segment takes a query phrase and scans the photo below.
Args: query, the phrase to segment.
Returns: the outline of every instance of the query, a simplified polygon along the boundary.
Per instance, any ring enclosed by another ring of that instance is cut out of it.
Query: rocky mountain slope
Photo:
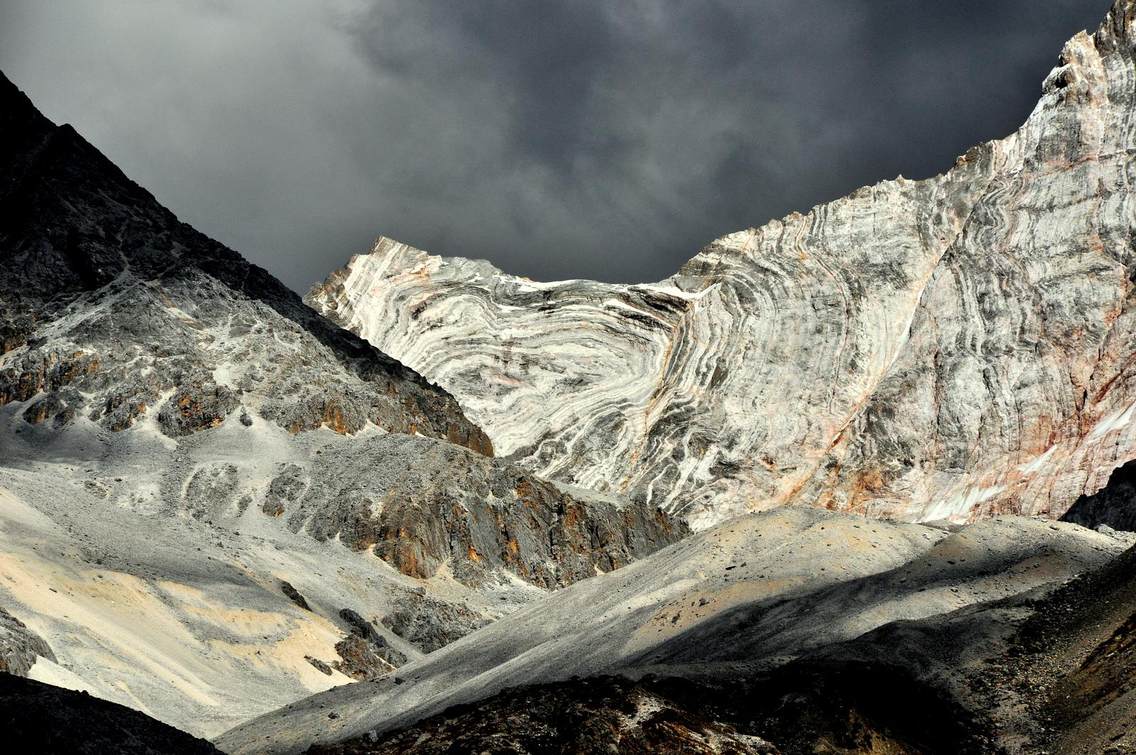
[[[0,655],[5,669],[127,705],[198,735],[212,735],[253,716],[324,688],[383,675],[560,586],[621,566],[678,538],[684,532],[654,507],[556,486],[494,455],[489,440],[444,390],[312,311],[269,274],[179,221],[68,126],[52,125],[12,83],[0,77],[0,575]]]
[[[540,283],[504,274],[485,262],[440,258],[384,238],[307,296],[314,307],[451,391],[502,452],[540,475],[661,505],[701,528],[743,512],[796,503],[920,521],[965,521],[1000,513],[1061,515],[1077,498],[1103,487],[1112,468],[1136,456],[1134,358],[1132,150],[1136,145],[1133,5],[1119,1],[1095,34],[1080,33],[1066,44],[1033,112],[1016,134],[968,150],[944,175],[921,181],[895,180],[857,190],[846,198],[714,241],[667,280],[651,285],[612,285],[583,281]]]
[[[1136,749],[1136,706],[1132,686],[1136,660],[1133,614],[1136,609],[1136,550],[1131,550],[1055,590],[1036,591],[924,619],[891,623],[855,639],[816,651],[768,673],[728,664],[700,677],[645,675],[585,678],[511,689],[478,703],[457,706],[399,731],[312,748],[325,753],[442,753],[450,741],[469,751],[522,752],[575,752],[804,753],[831,752],[944,753],[1127,753]],[[701,637],[679,640],[689,654]]]
[[[511,687],[563,683],[615,672],[636,680],[652,674],[696,685],[762,678],[795,661],[835,648],[882,627],[952,616],[971,607],[992,606],[1100,567],[1132,545],[1132,539],[1101,534],[1070,524],[1005,516],[955,528],[885,522],[810,508],[787,507],[739,518],[703,531],[618,571],[581,581],[400,669],[394,679],[333,689],[244,724],[215,741],[226,752],[301,752],[314,743],[324,746],[359,740],[359,752],[388,733],[461,705],[473,705]],[[481,725],[504,736],[538,736],[540,729],[524,727],[511,719],[523,712],[529,692],[521,692],[516,706],[505,704],[499,716],[480,706],[469,710],[463,730],[473,733]],[[659,707],[648,698],[641,709],[623,705],[612,736],[646,722]],[[949,645],[960,653],[983,651],[962,634]],[[473,738],[468,746],[487,750],[491,740]],[[604,751],[602,737],[583,751]],[[601,716],[594,721],[600,734],[607,730]],[[437,732],[431,722],[413,732]],[[744,733],[766,740],[761,732],[749,727]],[[935,654],[938,646],[931,642],[922,651]]]
[[[0,406],[20,401],[29,424],[63,426],[82,416],[113,432],[123,430],[145,416],[156,417],[161,433],[174,439],[242,417],[263,419],[295,432],[326,426],[338,432],[356,432],[371,424],[386,430],[444,438],[490,455],[493,450],[482,432],[465,418],[454,399],[409,369],[317,316],[269,274],[179,221],[68,126],[54,127],[8,79],[1,79],[0,94],[5,106],[0,121],[0,252],[3,256],[1,333]]]
[[[375,344],[332,325],[260,269],[181,223],[69,128],[51,125],[8,80],[0,79],[0,671],[0,716],[30,705],[35,714],[12,724],[26,738],[88,726],[99,747],[209,748],[141,715],[205,736],[227,753],[528,751],[851,752],[1122,752],[1132,749],[1136,534],[1115,531],[1131,520],[1136,394],[1128,376],[1133,357],[1131,152],[1136,85],[1136,0],[1118,0],[1098,32],[1069,41],[1036,109],[1016,135],[972,149],[948,174],[921,182],[897,180],[711,244],[668,281],[646,286],[525,282],[475,262],[439,259],[386,240],[312,293],[310,301]]]

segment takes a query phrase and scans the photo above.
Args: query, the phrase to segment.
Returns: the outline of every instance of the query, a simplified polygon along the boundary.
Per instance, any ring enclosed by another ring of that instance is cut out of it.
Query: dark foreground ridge
[[[0,728],[3,732],[3,750],[10,753],[51,753],[59,755],[100,755],[107,753],[126,755],[208,755],[220,752],[207,741],[194,737],[135,710],[89,696],[86,692],[72,691],[0,672]]]

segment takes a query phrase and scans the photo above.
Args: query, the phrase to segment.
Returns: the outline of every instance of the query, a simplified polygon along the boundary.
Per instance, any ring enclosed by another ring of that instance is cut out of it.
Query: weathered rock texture
[[[389,646],[385,638],[377,632],[373,624],[351,609],[340,609],[339,616],[349,628],[349,635],[335,646],[341,660],[335,664],[336,668],[345,674],[361,681],[372,681],[380,678],[407,662],[406,656]]]
[[[583,281],[540,283],[504,274],[485,262],[439,258],[384,238],[309,293],[308,303],[452,391],[503,453],[540,475],[663,505],[701,527],[738,513],[792,502],[918,520],[965,519],[1010,512],[1059,516],[1078,496],[1103,486],[1112,468],[1136,455],[1133,287],[1134,36],[1132,3],[1119,1],[1096,34],[1080,33],[1067,43],[1033,113],[1014,135],[970,149],[951,170],[928,181],[890,180],[809,211],[723,237],[709,245],[666,281],[647,285],[612,285]]]
[[[326,426],[340,433],[355,433],[371,423],[389,431],[441,437],[491,455],[486,435],[466,419],[452,397],[411,370],[321,318],[271,275],[181,222],[123,174],[69,126],[53,126],[6,78],[0,77],[0,263],[0,403],[31,402],[25,417],[32,424],[70,422],[79,412],[115,432],[126,429],[153,411],[165,433],[175,438],[220,425],[241,405],[294,432]]]
[[[487,620],[475,611],[463,605],[443,602],[431,597],[421,589],[394,602],[395,610],[380,619],[383,625],[425,653],[430,653],[488,624]]]
[[[374,549],[375,554],[410,577],[431,578],[446,563],[456,579],[472,587],[507,571],[538,587],[552,588],[615,569],[678,539],[687,530],[653,506],[627,503],[582,491],[572,495],[505,461],[487,458],[448,443],[391,435],[371,435],[340,444],[312,464],[286,463],[270,484],[262,507],[283,519],[294,532],[304,531],[319,540],[337,539],[355,550]]]
[[[20,676],[26,676],[39,656],[55,662],[55,657],[46,642],[23,623],[0,607],[0,672]]]
[[[381,676],[424,652],[415,645],[451,641],[565,584],[612,569],[676,539],[686,531],[649,504],[563,490],[504,460],[494,459],[487,436],[466,418],[451,395],[310,309],[270,275],[179,221],[70,128],[50,124],[12,84],[0,75],[0,576],[0,602],[28,626],[0,620],[0,667],[138,708],[195,734],[213,735],[247,718],[332,686]],[[427,620],[407,623],[408,641],[377,620],[400,613],[402,599],[423,606],[420,590],[437,609]],[[364,622],[345,625],[343,607]]]

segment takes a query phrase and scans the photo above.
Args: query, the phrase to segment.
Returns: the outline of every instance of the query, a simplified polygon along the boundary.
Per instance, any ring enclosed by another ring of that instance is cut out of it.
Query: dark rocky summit
[[[1105,526],[1117,530],[1132,532],[1136,531],[1136,461],[1130,461],[1112,471],[1106,486],[1094,494],[1080,496],[1060,519],[1089,527]]]
[[[295,433],[324,426],[341,433],[356,433],[370,423],[390,431],[442,438],[489,455],[493,449],[482,431],[466,419],[453,398],[409,369],[321,317],[270,274],[183,223],[128,178],[70,127],[52,125],[10,81],[0,76],[0,354],[10,354],[0,369],[0,404],[34,400],[25,416],[29,422],[66,424],[80,412],[113,431],[122,431],[153,411],[163,432],[175,438],[222,424],[239,406],[254,411]]]

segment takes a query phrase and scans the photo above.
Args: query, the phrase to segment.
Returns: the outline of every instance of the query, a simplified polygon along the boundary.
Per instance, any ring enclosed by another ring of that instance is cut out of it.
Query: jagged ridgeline
[[[0,632],[0,667],[140,709],[198,735],[213,735],[242,720],[331,686],[382,676],[561,586],[617,568],[680,537],[686,530],[651,505],[556,486],[493,454],[491,442],[448,392],[313,311],[270,274],[184,224],[68,126],[55,126],[8,80],[0,77],[0,533],[0,617],[12,615],[11,632]]]
[[[942,175],[918,182],[900,178],[857,190],[845,198],[713,241],[670,278],[650,285],[613,285],[584,281],[540,283],[504,274],[484,261],[440,258],[385,238],[309,292],[309,303],[454,393],[502,453],[538,474],[658,504],[700,527],[746,512],[793,502],[913,520],[969,520],[1002,512],[1060,516],[1079,495],[1100,489],[1112,469],[1136,455],[1134,357],[1132,151],[1134,144],[1131,6],[1119,3],[1100,30],[1068,41],[1029,119],[1012,136],[973,147]]]

